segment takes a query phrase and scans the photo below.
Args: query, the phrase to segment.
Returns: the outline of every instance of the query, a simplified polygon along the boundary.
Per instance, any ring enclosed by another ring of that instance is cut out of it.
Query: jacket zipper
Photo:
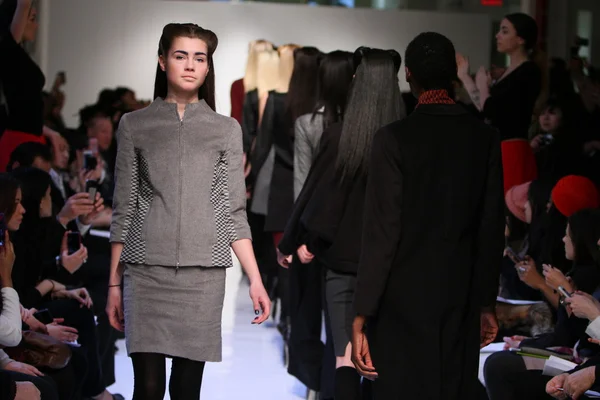
[[[179,211],[179,215],[177,227],[177,241],[176,243],[177,247],[176,272],[177,274],[180,264],[180,233],[181,235],[182,201],[181,197],[182,195],[182,163],[181,144],[181,140],[183,125],[183,119],[185,116],[185,110],[183,117],[179,117],[180,121],[179,128],[178,142],[179,150],[179,157],[178,194],[179,194],[178,198],[179,204],[178,203]]]

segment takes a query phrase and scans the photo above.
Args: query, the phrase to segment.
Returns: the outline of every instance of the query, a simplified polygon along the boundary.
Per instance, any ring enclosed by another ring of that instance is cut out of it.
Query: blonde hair
[[[258,54],[256,87],[259,96],[268,92],[276,89],[278,81],[279,59],[278,53],[273,50],[269,51],[267,50]]]
[[[280,61],[279,63],[278,80],[277,84],[276,91],[282,93],[287,93],[289,89],[289,86],[294,67],[294,56],[295,50],[301,47],[301,46],[294,44],[287,44],[278,48],[278,52]]]
[[[249,43],[248,55],[245,74],[243,80],[245,93],[249,92],[257,88],[258,72],[258,62],[259,54],[266,51],[273,51],[273,44],[265,40],[256,40]]]

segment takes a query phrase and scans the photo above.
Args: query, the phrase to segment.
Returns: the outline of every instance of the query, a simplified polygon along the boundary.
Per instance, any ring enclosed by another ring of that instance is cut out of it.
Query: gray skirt
[[[222,346],[221,323],[225,290],[226,270],[221,268],[187,267],[177,269],[170,267],[125,264],[123,295],[126,343],[128,355],[135,353],[155,353],[197,361],[218,362],[222,361]]]

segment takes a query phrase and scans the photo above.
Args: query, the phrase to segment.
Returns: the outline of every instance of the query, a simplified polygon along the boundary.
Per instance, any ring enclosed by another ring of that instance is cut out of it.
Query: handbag
[[[4,349],[11,359],[40,368],[61,369],[67,366],[70,361],[72,354],[70,347],[66,344],[50,336],[36,332],[30,331],[24,331],[22,341],[18,346]]]

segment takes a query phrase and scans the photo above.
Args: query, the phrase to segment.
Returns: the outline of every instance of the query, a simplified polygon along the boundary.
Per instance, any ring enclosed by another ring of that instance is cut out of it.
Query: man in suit
[[[395,400],[408,398],[453,400],[477,398],[479,349],[494,340],[498,329],[494,309],[504,242],[503,192],[500,139],[495,131],[471,115],[453,100],[452,83],[457,73],[454,47],[448,38],[436,33],[424,33],[415,38],[407,48],[405,58],[407,79],[418,102],[415,111],[406,118],[381,129],[373,141],[364,213],[363,243],[355,296],[356,317],[353,326],[353,361],[360,374],[373,380],[374,400]]]

